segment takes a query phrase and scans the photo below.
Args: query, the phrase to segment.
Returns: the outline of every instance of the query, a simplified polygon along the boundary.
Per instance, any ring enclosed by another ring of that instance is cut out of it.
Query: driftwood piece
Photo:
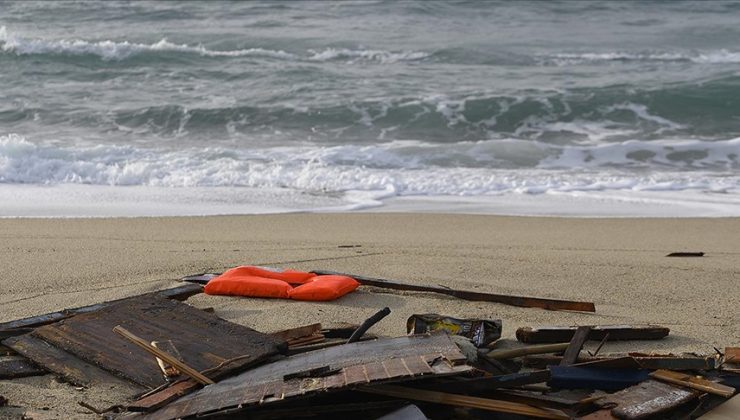
[[[703,252],[673,252],[668,254],[667,253],[666,257],[701,257],[705,255],[705,253]]]
[[[360,340],[361,337],[374,325],[390,314],[391,310],[387,307],[385,307],[363,322],[352,334],[347,341],[347,343],[352,343]]]
[[[461,299],[473,301],[482,301],[493,302],[522,307],[533,307],[551,310],[561,310],[595,312],[595,305],[591,302],[584,302],[509,295],[486,293],[431,286],[424,286],[397,282],[389,280],[355,275],[322,270],[316,270],[312,272],[318,275],[342,275],[352,277],[362,285],[391,289],[409,291],[429,292],[442,294],[455,297]]]
[[[514,358],[528,355],[552,353],[565,351],[569,347],[570,343],[559,343],[557,344],[552,344],[536,345],[512,349],[493,350],[485,355],[486,357],[497,360]]]
[[[578,327],[567,348],[560,363],[561,366],[568,366],[575,363],[586,340],[591,330],[590,326],[582,326]]]
[[[735,388],[713,382],[705,379],[688,374],[661,369],[651,373],[650,376],[661,381],[683,386],[727,398],[732,397],[735,393]]]
[[[363,392],[388,396],[404,399],[407,399],[467,408],[475,408],[483,410],[528,416],[537,418],[556,419],[567,419],[571,418],[560,411],[549,409],[533,407],[528,405],[514,402],[490,399],[442,392],[417,389],[399,386],[387,385],[379,385],[379,386],[359,388]]]
[[[609,394],[598,400],[595,404],[602,407],[613,407],[612,414],[621,419],[642,419],[668,412],[688,402],[697,397],[699,393],[673,386],[654,380],[648,380],[613,394]]]
[[[189,297],[202,292],[202,286],[195,284],[187,284],[174,288],[132,297],[70,309],[66,309],[59,311],[12,321],[0,323],[0,333],[6,336],[23,334],[28,332],[27,328],[33,328],[53,323],[80,314],[93,312],[102,309],[111,305],[135,298],[146,296],[155,295],[160,297],[182,301]]]
[[[588,336],[588,340],[601,340],[608,336],[609,341],[630,340],[655,340],[664,338],[670,333],[670,328],[654,325],[593,325]],[[541,327],[522,327],[517,329],[516,334],[517,340],[524,343],[538,344],[543,343],[558,343],[568,341],[572,338],[578,327],[574,326],[543,326]]]

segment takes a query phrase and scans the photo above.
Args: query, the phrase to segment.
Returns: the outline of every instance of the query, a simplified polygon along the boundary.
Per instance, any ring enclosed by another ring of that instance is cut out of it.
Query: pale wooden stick
[[[150,353],[175,367],[181,372],[192,378],[203,385],[214,384],[215,382],[206,377],[196,370],[187,365],[171,355],[157,348],[152,346],[147,342],[141,338],[135,335],[119,325],[113,328],[113,331]]]

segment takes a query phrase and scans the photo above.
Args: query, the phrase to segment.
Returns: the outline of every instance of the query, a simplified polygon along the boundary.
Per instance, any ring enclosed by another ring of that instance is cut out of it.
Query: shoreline
[[[360,322],[387,305],[393,312],[371,331],[380,336],[404,336],[406,320],[411,314],[436,313],[463,318],[477,317],[503,320],[502,346],[512,341],[516,328],[524,326],[592,324],[659,324],[671,328],[671,335],[660,341],[607,342],[601,352],[640,351],[713,353],[712,347],[733,346],[740,342],[740,296],[732,291],[740,273],[740,218],[580,218],[390,213],[304,213],[276,215],[70,219],[50,218],[0,219],[0,237],[3,251],[0,255],[0,322],[126,297],[179,285],[180,277],[203,272],[217,272],[239,265],[259,265],[302,270],[323,269],[419,284],[439,285],[486,292],[595,302],[596,313],[560,312],[467,301],[425,293],[397,292],[364,287],[334,302],[306,302],[196,295],[186,302],[200,308],[214,307],[216,315],[266,333],[312,323]],[[47,407],[66,416],[80,417],[87,413],[75,403],[80,399],[103,406],[115,403],[115,395],[95,395],[55,382],[50,375],[0,382],[0,393],[10,399],[10,404],[37,409]],[[702,258],[665,258],[673,251],[704,251]]]

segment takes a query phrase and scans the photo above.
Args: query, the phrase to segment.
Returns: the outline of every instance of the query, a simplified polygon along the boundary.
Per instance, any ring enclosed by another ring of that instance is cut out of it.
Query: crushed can
[[[502,320],[461,319],[435,314],[414,314],[407,320],[407,334],[421,334],[441,330],[448,332],[450,334],[463,336],[472,340],[473,344],[477,347],[484,347],[501,337],[502,329]]]

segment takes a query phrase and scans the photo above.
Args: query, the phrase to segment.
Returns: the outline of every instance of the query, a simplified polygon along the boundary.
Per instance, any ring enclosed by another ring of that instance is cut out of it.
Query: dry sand
[[[0,219],[0,322],[176,286],[178,277],[206,271],[219,272],[236,265],[247,264],[310,270],[326,269],[406,281],[484,291],[596,302],[597,313],[554,312],[477,302],[467,302],[429,294],[388,292],[363,288],[333,303],[313,303],[197,295],[187,302],[200,307],[215,306],[218,316],[267,332],[314,322],[359,322],[386,305],[394,312],[372,330],[379,335],[405,335],[405,320],[410,314],[434,312],[460,317],[502,318],[505,338],[511,339],[517,327],[526,325],[611,324],[656,323],[671,327],[671,336],[663,341],[606,345],[605,352],[629,349],[712,353],[712,346],[740,345],[740,295],[736,286],[740,275],[740,219],[583,219],[414,214],[300,214],[292,215],[169,218],[63,219]],[[50,376],[0,382],[0,392],[14,405],[29,407],[51,418],[82,417],[86,411],[75,404],[79,399],[103,406],[115,399],[55,382]],[[668,251],[706,251],[704,258],[665,258]],[[0,409],[0,416],[12,416],[19,411]]]

